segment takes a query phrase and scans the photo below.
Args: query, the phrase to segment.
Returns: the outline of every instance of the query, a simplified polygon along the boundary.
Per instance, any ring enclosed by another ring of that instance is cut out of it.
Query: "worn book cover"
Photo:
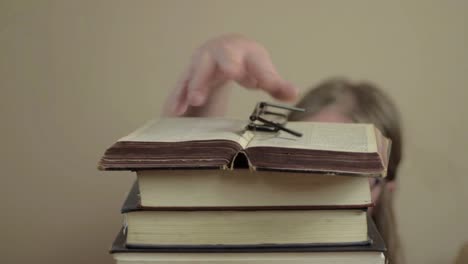
[[[288,122],[287,127],[302,133],[302,138],[280,131],[275,133],[246,130],[247,121],[223,118],[163,118],[153,120],[129,135],[119,140],[107,150],[99,163],[99,168],[105,170],[130,170],[180,168],[206,168],[225,169],[234,168],[236,164],[244,164],[252,170],[277,170],[281,171],[324,172],[380,176],[385,176],[387,170],[390,145],[390,140],[382,136],[381,132],[370,124],[357,124],[302,122]]]

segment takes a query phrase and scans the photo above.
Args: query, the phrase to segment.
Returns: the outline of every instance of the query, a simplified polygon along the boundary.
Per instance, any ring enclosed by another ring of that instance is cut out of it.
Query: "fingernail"
[[[179,116],[183,115],[186,111],[188,107],[187,108],[187,104],[181,103],[175,103],[170,110],[170,116]]]

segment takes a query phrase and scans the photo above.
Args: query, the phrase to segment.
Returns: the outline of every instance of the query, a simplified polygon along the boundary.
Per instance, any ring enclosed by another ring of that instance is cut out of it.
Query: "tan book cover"
[[[138,186],[134,186],[132,192],[139,192],[142,207],[170,208],[241,209],[255,208],[260,209],[277,209],[284,208],[307,209],[353,208],[366,208],[372,205],[368,177],[333,175],[329,175],[318,173],[290,173],[274,171],[253,171],[246,169],[237,169],[233,170],[147,170],[137,171]]]

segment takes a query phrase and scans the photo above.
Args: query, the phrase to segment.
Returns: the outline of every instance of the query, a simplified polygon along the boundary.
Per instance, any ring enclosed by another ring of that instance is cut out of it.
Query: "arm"
[[[190,64],[178,83],[167,98],[163,113],[167,116],[221,116],[226,112],[230,89],[226,84],[230,81],[234,81],[246,88],[263,90],[278,100],[288,101],[296,98],[297,90],[293,85],[280,77],[275,68],[266,49],[258,43],[239,35],[226,35],[208,41],[195,51]]]

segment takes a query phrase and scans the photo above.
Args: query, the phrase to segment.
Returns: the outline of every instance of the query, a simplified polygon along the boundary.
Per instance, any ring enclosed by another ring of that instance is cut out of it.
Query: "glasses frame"
[[[252,113],[249,117],[250,122],[247,126],[247,130],[270,132],[277,132],[281,130],[298,137],[302,137],[303,134],[285,127],[287,122],[287,115],[283,113],[271,111],[269,108],[275,108],[282,109],[290,111],[294,111],[305,112],[305,109],[283,105],[271,103],[263,102],[259,102],[255,107]],[[282,122],[277,122],[264,118],[267,116],[274,116],[283,118],[285,120]]]

